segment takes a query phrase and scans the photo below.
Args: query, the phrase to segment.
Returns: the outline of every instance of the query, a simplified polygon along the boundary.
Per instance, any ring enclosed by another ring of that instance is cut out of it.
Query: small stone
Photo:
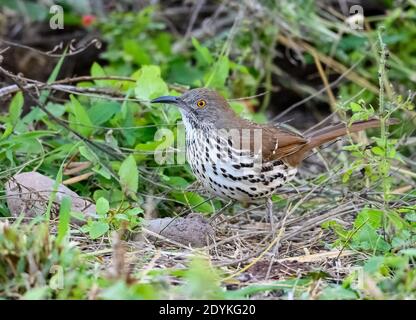
[[[24,217],[35,217],[45,213],[48,203],[55,181],[52,179],[37,172],[26,172],[15,175],[6,182],[5,187],[8,207],[12,216],[19,216],[23,211]],[[62,184],[58,186],[55,200],[52,206],[51,213],[51,218],[56,218],[59,213],[60,203],[65,196],[70,196],[72,205],[71,210],[74,212],[79,212],[84,214],[86,218],[96,216],[96,210],[95,206],[92,202],[81,197],[76,193]],[[82,224],[85,222],[73,218],[73,223]]]
[[[181,217],[177,218],[165,218],[148,220],[143,223],[143,226],[148,230],[161,235],[176,242],[186,245],[190,245],[194,247],[202,247],[207,245],[210,238],[214,237],[214,231],[207,219],[198,214],[191,214],[184,218]]]

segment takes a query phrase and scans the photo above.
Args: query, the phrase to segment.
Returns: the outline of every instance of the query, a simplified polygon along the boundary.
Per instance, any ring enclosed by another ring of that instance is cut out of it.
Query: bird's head
[[[196,88],[198,89],[193,89],[186,92],[181,96],[162,96],[152,100],[151,103],[160,103],[173,104],[179,107],[179,109],[183,117],[202,125],[215,126],[219,119],[226,117],[234,116],[234,112],[233,112],[225,98],[223,98],[220,94],[213,90],[205,88]]]

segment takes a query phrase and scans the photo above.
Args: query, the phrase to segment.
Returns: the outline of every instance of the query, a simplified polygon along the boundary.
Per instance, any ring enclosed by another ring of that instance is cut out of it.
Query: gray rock
[[[15,175],[6,182],[5,187],[8,207],[12,216],[19,216],[22,212],[27,217],[33,217],[41,215],[45,213],[48,203],[55,181],[52,179],[37,172],[26,172]],[[61,184],[58,188],[55,199],[51,211],[51,217],[56,218],[59,213],[60,203],[65,196],[69,196],[72,201],[72,211],[76,212],[80,212],[84,214],[86,218],[95,216],[96,209],[94,204],[88,200],[82,198],[76,193],[71,190],[67,187]],[[73,219],[73,223],[84,224],[81,220]]]
[[[184,218],[181,217],[177,218],[166,218],[147,220],[143,222],[143,226],[147,229],[155,233],[182,244],[186,245],[190,245],[194,247],[202,247],[207,245],[210,238],[214,236],[214,230],[206,219],[202,216],[198,214],[191,214]]]

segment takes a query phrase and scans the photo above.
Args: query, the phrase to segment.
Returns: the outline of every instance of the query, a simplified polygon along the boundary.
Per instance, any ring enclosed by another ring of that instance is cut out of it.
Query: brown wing
[[[300,149],[309,141],[302,136],[296,133],[283,128],[266,126],[263,130],[263,162],[269,162],[267,161],[282,159],[300,150]]]
[[[294,132],[284,128],[270,125],[263,125],[254,123],[245,119],[239,118],[230,108],[226,108],[220,118],[216,122],[217,129],[226,130],[237,130],[238,139],[231,139],[234,140],[238,140],[237,143],[232,142],[234,146],[238,145],[244,149],[250,148],[250,152],[256,154],[260,151],[255,149],[259,147],[259,140],[258,135],[255,131],[260,129],[261,135],[262,163],[280,159],[286,160],[285,158],[300,150],[304,145],[308,143],[309,139],[302,136]]]
[[[258,153],[259,143],[259,137],[258,132],[255,134],[255,130],[261,131],[261,139],[262,161],[263,163],[284,158],[300,150],[300,149],[309,141],[302,136],[296,133],[283,128],[266,125],[260,125],[249,122],[249,126],[241,129],[250,129],[251,134],[244,134],[242,130],[240,138],[241,138],[242,146],[250,146],[250,151],[254,153]]]

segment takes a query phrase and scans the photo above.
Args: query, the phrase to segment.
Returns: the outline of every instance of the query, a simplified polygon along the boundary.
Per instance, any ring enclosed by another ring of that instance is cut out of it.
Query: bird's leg
[[[269,196],[266,201],[266,209],[268,214],[271,227],[272,233],[276,232],[275,231],[274,223],[273,208],[273,203],[271,198]]]
[[[210,224],[212,222],[222,213],[228,208],[235,203],[235,200],[230,200],[228,203],[212,216],[209,220]]]

